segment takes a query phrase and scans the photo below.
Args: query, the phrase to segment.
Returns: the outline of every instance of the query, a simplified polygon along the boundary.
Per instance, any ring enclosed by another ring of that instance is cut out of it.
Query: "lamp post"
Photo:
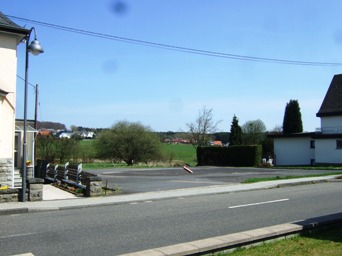
[[[27,167],[26,169],[27,154],[26,149],[27,151],[27,140],[26,136],[27,132],[27,102],[28,82],[28,78],[29,56],[29,52],[33,54],[34,55],[39,55],[39,54],[44,52],[43,48],[42,48],[37,39],[36,31],[34,27],[32,27],[29,31],[25,38],[26,42],[25,57],[25,78],[24,101],[24,126],[23,143],[23,147],[22,170],[22,188],[21,201],[24,202],[26,201],[26,181]],[[34,39],[29,45],[30,36],[33,30],[34,32]]]

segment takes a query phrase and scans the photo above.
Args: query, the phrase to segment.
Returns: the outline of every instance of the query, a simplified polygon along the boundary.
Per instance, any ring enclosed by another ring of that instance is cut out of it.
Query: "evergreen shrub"
[[[250,145],[246,146],[242,146],[220,147],[197,147],[197,157],[198,165],[202,165],[227,166],[256,166],[261,163],[262,153],[262,149],[261,145]]]

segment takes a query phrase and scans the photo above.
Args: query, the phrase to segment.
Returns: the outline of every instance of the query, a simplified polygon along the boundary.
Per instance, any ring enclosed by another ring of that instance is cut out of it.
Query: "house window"
[[[310,140],[310,148],[315,148],[315,140]]]
[[[342,149],[342,140],[336,140],[336,149]]]

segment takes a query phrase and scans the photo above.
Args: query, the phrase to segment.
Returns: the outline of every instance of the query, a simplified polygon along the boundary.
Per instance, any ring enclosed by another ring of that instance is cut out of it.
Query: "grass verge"
[[[342,225],[338,226],[335,226],[328,229],[313,231],[312,232],[278,241],[265,243],[259,246],[252,247],[244,249],[238,249],[230,253],[223,253],[223,252],[212,254],[210,255],[221,256],[261,256],[265,255],[272,256],[286,256],[290,255],[305,256],[335,256],[342,255]]]
[[[316,177],[320,177],[334,175],[341,175],[342,173],[342,172],[328,172],[330,173],[318,174],[305,175],[297,176],[294,175],[286,176],[266,177],[264,178],[250,178],[243,181],[242,183],[253,183],[265,181],[283,180],[292,179],[303,178]]]

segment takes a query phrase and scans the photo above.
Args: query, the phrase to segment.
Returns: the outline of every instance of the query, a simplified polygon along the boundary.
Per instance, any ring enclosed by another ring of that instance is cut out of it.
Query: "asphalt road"
[[[102,177],[105,184],[112,188],[119,188],[123,194],[136,193],[177,189],[198,187],[216,185],[237,184],[249,178],[262,177],[289,176],[287,175],[301,176],[311,174],[318,174],[332,172],[331,170],[300,170],[260,168],[245,168],[223,167],[192,167],[193,174],[190,174],[181,168],[142,169],[117,169],[91,170],[90,172],[96,173]]]
[[[31,252],[36,256],[41,255],[115,255],[190,241],[237,232],[284,223],[298,221],[319,216],[342,212],[341,198],[342,194],[341,183],[323,183],[319,184],[235,193],[198,196],[132,203],[119,205],[52,212],[41,212],[28,214],[0,216],[0,249],[1,255],[10,255]]]

